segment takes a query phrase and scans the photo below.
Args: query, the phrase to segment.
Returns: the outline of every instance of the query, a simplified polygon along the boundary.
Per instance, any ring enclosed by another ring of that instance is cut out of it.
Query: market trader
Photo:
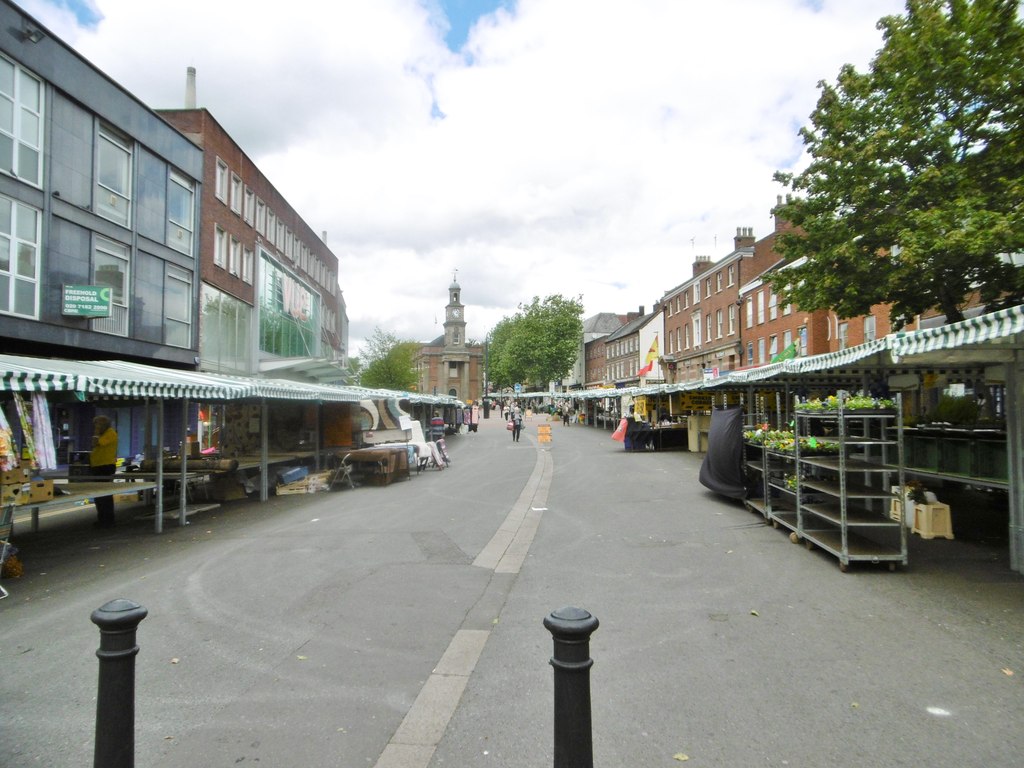
[[[100,415],[93,418],[94,432],[90,457],[90,473],[96,480],[103,481],[111,480],[116,470],[118,436],[108,417]],[[97,513],[96,527],[107,528],[115,526],[114,501],[112,494],[94,498],[94,503]]]

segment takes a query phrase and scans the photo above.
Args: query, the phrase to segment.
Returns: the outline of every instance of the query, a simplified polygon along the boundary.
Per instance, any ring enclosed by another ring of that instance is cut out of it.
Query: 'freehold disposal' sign
[[[63,285],[62,314],[66,316],[87,317],[109,317],[111,313],[111,287],[88,285]]]

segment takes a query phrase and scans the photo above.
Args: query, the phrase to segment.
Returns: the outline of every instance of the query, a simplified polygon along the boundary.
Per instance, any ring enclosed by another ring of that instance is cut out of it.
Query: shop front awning
[[[951,353],[962,360],[973,353],[971,347],[985,347],[982,351],[985,360],[992,362],[1008,359],[1008,350],[1014,343],[1019,343],[1018,334],[1024,333],[1024,306],[1016,306],[942,326],[895,334],[889,337],[889,348],[894,362],[910,357],[938,353]],[[1000,354],[1004,350],[1007,354]]]

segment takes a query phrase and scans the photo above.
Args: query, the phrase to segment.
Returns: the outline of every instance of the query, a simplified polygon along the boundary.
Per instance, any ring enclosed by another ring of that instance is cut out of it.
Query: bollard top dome
[[[120,598],[108,602],[91,613],[91,621],[102,629],[116,629],[133,627],[142,621],[148,614],[148,610],[140,605],[128,599]]]
[[[551,612],[544,620],[544,626],[554,635],[564,637],[587,637],[599,627],[599,620],[584,609],[571,606],[567,606]]]

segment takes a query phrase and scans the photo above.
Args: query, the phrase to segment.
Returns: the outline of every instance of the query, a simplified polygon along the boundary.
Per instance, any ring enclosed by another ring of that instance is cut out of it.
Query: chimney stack
[[[697,255],[693,263],[693,276],[695,277],[710,268],[711,264],[711,257],[708,255]]]
[[[736,227],[736,235],[734,239],[734,249],[738,250],[741,248],[753,246],[755,241],[752,227]]]
[[[185,98],[185,109],[196,109],[196,71],[195,67],[190,66],[187,68]]]

